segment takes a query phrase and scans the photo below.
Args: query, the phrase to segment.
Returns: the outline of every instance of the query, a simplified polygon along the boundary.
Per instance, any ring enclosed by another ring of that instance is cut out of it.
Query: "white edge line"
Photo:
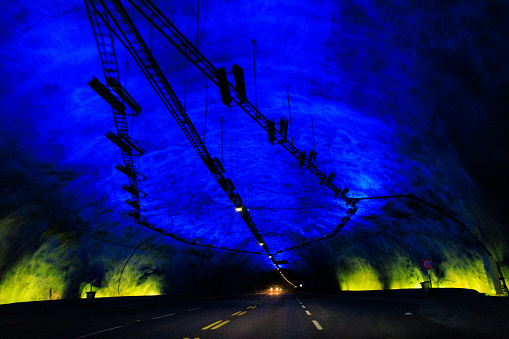
[[[323,327],[317,322],[319,321],[313,320],[312,321],[313,323],[318,330],[323,330]]]
[[[302,308],[307,308],[303,305],[301,305]]]
[[[152,318],[152,320],[158,319],[166,317],[175,315],[177,313],[171,313],[173,314],[169,314],[156,317]]]
[[[78,339],[81,338],[83,338],[95,335],[101,333],[109,331],[120,328],[124,327],[122,326],[119,326],[115,327],[99,331],[82,336],[78,337]]]
[[[306,314],[310,316],[312,314],[310,312],[306,310],[306,312],[305,310]]]
[[[201,308],[196,308],[188,310],[187,309],[188,312],[196,310],[199,310]]]

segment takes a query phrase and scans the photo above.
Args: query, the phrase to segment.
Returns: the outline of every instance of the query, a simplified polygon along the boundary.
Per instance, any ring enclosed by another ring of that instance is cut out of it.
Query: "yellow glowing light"
[[[481,293],[486,293],[495,294],[495,291],[490,291],[489,285],[483,263],[481,257],[475,258],[459,257],[453,253],[447,253],[447,259],[440,264],[440,268],[444,273],[444,277],[437,278],[433,273],[432,278],[432,283],[433,287],[446,288],[459,288],[474,289]]]
[[[239,207],[235,207],[235,210],[238,212],[242,211],[243,208],[240,206]]]
[[[347,270],[338,271],[338,278],[341,290],[349,291],[372,290],[378,290],[382,289],[382,285],[378,278],[377,274],[369,264],[363,258],[350,258],[347,262]]]
[[[464,256],[460,257],[455,253],[451,251],[444,251],[441,255],[442,262],[438,265],[429,270],[430,275],[433,288],[458,288],[473,289],[481,293],[486,293],[495,294],[490,290],[481,256],[473,257]],[[395,289],[422,288],[420,283],[429,280],[428,271],[420,266],[423,262],[413,262],[401,253],[395,252],[387,262],[388,264],[384,269],[386,288]],[[338,281],[342,290],[379,290],[384,288],[378,273],[371,265],[361,258],[351,257],[347,261],[344,269],[337,271]],[[439,275],[434,274],[438,268]]]
[[[388,274],[390,282],[389,283],[389,289],[399,289],[422,288],[419,283],[429,279],[424,275],[419,265],[423,263],[414,263],[410,262],[404,254],[395,251],[389,263]]]
[[[69,259],[69,246],[56,239],[52,239],[46,242],[30,257],[26,257],[20,260],[16,266],[7,271],[0,285],[0,304],[55,299],[61,299],[64,293],[66,272],[72,269],[65,264]]]
[[[120,296],[137,296],[160,295],[163,282],[163,278],[156,275],[145,276],[141,269],[145,265],[150,265],[149,260],[144,258],[142,259],[138,258],[138,260],[130,263],[126,266],[122,275],[120,286]],[[118,291],[118,284],[123,262],[116,262],[113,270],[106,272],[105,276],[100,287],[93,289],[97,292],[95,297],[108,297],[119,296]],[[81,296],[85,297],[87,291],[90,291],[90,284],[87,282],[83,282],[80,287]]]

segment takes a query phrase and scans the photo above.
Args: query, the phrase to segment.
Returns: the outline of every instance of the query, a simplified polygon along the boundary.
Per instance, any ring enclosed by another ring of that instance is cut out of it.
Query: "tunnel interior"
[[[125,201],[134,197],[121,186],[132,184],[116,164],[125,165],[120,148],[104,136],[109,130],[118,133],[111,106],[87,84],[95,77],[106,86],[103,66],[86,4],[99,1],[34,1],[0,4],[1,73],[0,153],[2,178],[0,208],[0,303],[83,297],[91,288],[100,297],[173,294],[210,295],[251,293],[275,284],[321,292],[421,288],[421,282],[430,280],[435,287],[473,289],[481,293],[498,294],[487,270],[497,271],[497,277],[509,277],[507,211],[509,126],[507,116],[508,64],[507,3],[503,1],[405,2],[358,1],[236,2],[213,0],[170,2],[153,0],[154,5],[217,70],[224,66],[228,81],[234,85],[234,63],[243,69],[247,100],[281,132],[281,116],[289,122],[286,139],[306,156],[303,164],[277,141],[269,143],[267,130],[246,113],[236,101],[226,106],[217,85],[186,57],[187,49],[174,45],[128,1],[121,2],[211,157],[217,157],[242,200],[242,213],[223,189],[169,109],[165,107],[138,64],[117,36],[113,38],[120,84],[143,109],[136,116],[129,107],[125,119],[130,139],[146,152],[133,158],[133,166],[147,178],[135,182],[147,196],[139,199],[142,217],[132,218],[133,208]],[[345,195],[337,194],[311,170],[313,166],[332,180]],[[311,150],[316,151],[316,160],[309,161]],[[242,217],[248,213],[251,225]]]

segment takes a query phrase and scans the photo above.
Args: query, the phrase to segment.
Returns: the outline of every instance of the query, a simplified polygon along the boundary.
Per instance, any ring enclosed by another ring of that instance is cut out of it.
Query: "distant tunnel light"
[[[121,102],[111,93],[109,89],[105,86],[95,77],[87,84],[95,91],[109,104],[116,110],[120,112],[121,112],[125,111],[125,107],[122,102]]]
[[[229,107],[232,101],[229,86],[228,80],[227,79],[225,67],[223,67],[216,69],[215,72],[216,79],[218,83],[221,96],[222,100],[223,103]]]
[[[241,103],[245,102],[246,98],[245,82],[243,69],[238,65],[234,63],[233,70],[236,90],[237,92],[237,96]]]

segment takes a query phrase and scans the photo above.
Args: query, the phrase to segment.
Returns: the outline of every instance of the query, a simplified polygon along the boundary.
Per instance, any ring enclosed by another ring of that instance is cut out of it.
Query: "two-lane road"
[[[234,298],[191,300],[182,299],[176,300],[168,297],[137,299],[95,300],[91,303],[82,300],[71,305],[62,303],[62,307],[45,312],[32,310],[20,318],[14,317],[10,320],[4,321],[0,328],[0,338],[20,337],[75,338],[257,338],[344,338],[352,337],[363,338],[432,338],[487,337],[475,331],[451,327],[432,320],[417,311],[418,305],[389,299],[385,300],[377,300],[284,293],[275,295],[265,294],[250,295]],[[0,314],[6,311],[10,305],[0,306]]]

